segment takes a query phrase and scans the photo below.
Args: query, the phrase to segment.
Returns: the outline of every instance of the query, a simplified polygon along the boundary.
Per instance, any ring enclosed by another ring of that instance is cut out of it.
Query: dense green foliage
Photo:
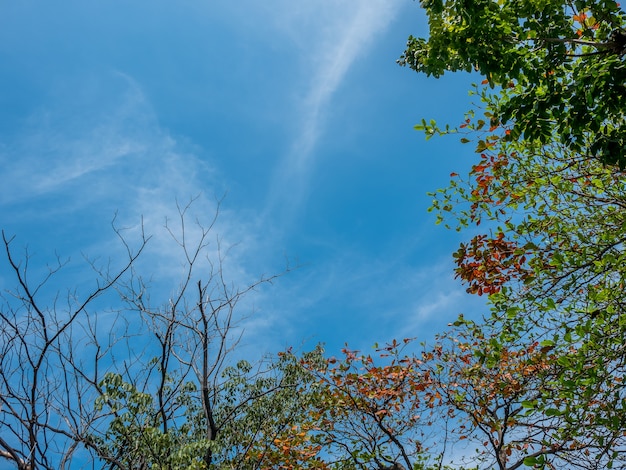
[[[513,88],[513,92],[500,95],[496,114],[490,118],[493,123],[513,123],[509,139],[538,140],[543,143],[555,140],[576,153],[595,156],[604,162],[626,167],[626,157],[623,112],[626,101],[625,87],[626,71],[622,58],[626,48],[625,15],[615,1],[500,0],[462,1],[429,0],[421,2],[429,17],[429,39],[411,37],[401,62],[419,72],[438,77],[447,71],[478,71],[492,87]]]
[[[304,389],[309,389],[315,380],[292,354],[284,354],[264,368],[255,367],[243,360],[222,372],[223,384],[215,393],[214,419],[217,424],[215,437],[208,437],[206,421],[196,385],[192,380],[183,384],[172,376],[168,381],[169,387],[180,387],[175,400],[182,411],[165,427],[156,402],[156,390],[139,391],[135,386],[123,381],[120,374],[108,374],[101,383],[103,393],[96,401],[96,409],[110,416],[106,431],[90,437],[102,460],[118,468],[133,469],[199,469],[216,468],[251,469],[271,466],[271,456],[275,448],[275,438],[292,429],[293,424],[305,421],[308,406],[315,395],[299,393]],[[317,349],[302,356],[312,364],[321,363],[321,350]],[[210,452],[210,464],[207,457]]]

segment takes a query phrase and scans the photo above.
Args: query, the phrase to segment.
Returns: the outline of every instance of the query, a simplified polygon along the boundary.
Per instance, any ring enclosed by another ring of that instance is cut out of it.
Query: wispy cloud
[[[40,254],[57,251],[80,265],[81,253],[102,259],[114,258],[121,248],[110,226],[111,221],[117,213],[116,226],[125,228],[124,234],[136,243],[141,223],[152,239],[142,263],[145,272],[174,290],[181,271],[183,254],[164,226],[168,218],[175,233],[180,233],[177,204],[184,206],[192,199],[197,198],[188,215],[186,234],[191,247],[199,238],[199,227],[195,224],[209,225],[217,209],[217,201],[226,191],[210,162],[199,157],[190,146],[180,142],[159,124],[154,110],[139,84],[130,76],[113,70],[96,77],[82,77],[75,83],[74,94],[63,93],[58,103],[48,103],[32,114],[27,125],[1,148],[0,197],[1,226],[10,234],[23,234],[15,242],[37,247]],[[219,233],[223,249],[240,242],[239,248],[231,251],[227,272],[235,284],[249,282],[255,259],[249,259],[246,265],[247,250],[254,250],[256,221],[222,207],[209,250],[215,250]]]
[[[275,172],[268,203],[268,210],[273,210],[279,207],[287,220],[291,217],[307,194],[309,174],[312,168],[316,145],[324,129],[325,115],[328,110],[333,94],[337,91],[348,71],[358,57],[366,52],[374,40],[389,24],[398,9],[398,3],[381,0],[372,0],[365,2],[325,2],[316,4],[317,11],[307,11],[308,15],[318,19],[314,27],[307,27],[307,40],[300,43],[302,62],[310,79],[304,86],[301,99],[293,114],[299,118],[300,125],[289,150],[279,162]]]
[[[166,217],[174,222],[177,216],[176,201],[184,206],[193,196],[202,195],[192,208],[188,235],[197,240],[193,225],[195,218],[207,224],[216,209],[214,196],[224,195],[229,181],[202,152],[218,149],[197,149],[161,125],[159,117],[142,86],[134,77],[117,71],[71,78],[51,103],[42,103],[20,134],[0,143],[0,207],[2,227],[25,233],[24,243],[41,232],[41,244],[48,253],[57,248],[61,254],[86,254],[107,256],[119,248],[108,224],[116,211],[119,225],[131,228],[124,233],[136,237],[142,215],[146,232],[153,235],[143,268],[165,286],[181,273],[181,252],[163,227]],[[276,142],[267,153],[288,149],[276,162],[269,154],[263,162],[275,168],[264,215],[252,214],[243,206],[232,210],[227,198],[215,234],[221,234],[224,247],[240,243],[230,252],[228,277],[236,284],[244,285],[259,274],[281,271],[284,249],[288,256],[308,256],[294,251],[289,239],[303,236],[288,226],[308,195],[318,150],[334,100],[358,58],[369,51],[400,10],[402,3],[386,0],[303,2],[280,1],[267,3],[248,1],[251,11],[240,17],[241,6],[225,3],[230,22],[244,29],[253,26],[264,47],[279,44],[295,62],[282,70],[290,78],[276,77],[277,86],[286,91],[277,108],[295,131],[286,142]],[[280,281],[271,295],[256,297],[259,313],[248,322],[247,341],[258,345],[265,338],[261,350],[296,341],[315,331],[335,339],[345,332],[344,342],[359,329],[369,329],[360,339],[367,344],[382,339],[373,335],[408,336],[442,310],[455,309],[462,299],[451,291],[448,271],[419,268],[404,260],[405,253],[395,254],[397,259],[371,260],[371,253],[350,253],[345,245],[325,252],[310,265]],[[226,68],[214,68],[225,75],[212,86],[218,88],[232,77]],[[408,332],[391,330],[399,318]],[[386,329],[378,328],[375,316],[382,316]],[[202,13],[207,4],[198,2],[198,17]],[[193,88],[201,101],[203,87]],[[341,332],[335,331],[334,324],[340,324]],[[308,325],[301,321],[306,314]]]
[[[122,180],[135,176],[128,173],[140,166],[145,155],[150,152],[150,145],[155,143],[152,136],[148,135],[154,117],[139,89],[130,78],[118,73],[110,73],[98,78],[90,77],[84,81],[97,81],[99,85],[95,86],[83,82],[75,84],[77,88],[85,87],[93,89],[85,96],[65,95],[66,102],[61,105],[49,103],[43,105],[33,113],[19,133],[6,142],[0,159],[3,165],[3,171],[0,175],[0,204],[8,205],[66,193],[64,199],[67,206],[58,209],[72,210],[78,204],[93,200],[91,196],[98,193],[99,182],[106,183],[112,172],[122,173]],[[110,88],[118,88],[121,81],[124,86],[125,93],[112,95]],[[86,108],[90,110],[87,114],[76,108]]]

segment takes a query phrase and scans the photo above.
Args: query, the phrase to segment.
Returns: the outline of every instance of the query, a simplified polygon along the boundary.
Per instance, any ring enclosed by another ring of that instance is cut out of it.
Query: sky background
[[[468,74],[435,80],[396,65],[409,35],[426,36],[426,19],[417,2],[408,0],[210,1],[20,1],[0,1],[0,224],[20,255],[27,246],[33,280],[42,275],[57,254],[71,261],[50,289],[85,288],[93,277],[84,259],[116,259],[121,252],[110,224],[115,215],[132,242],[142,218],[147,233],[153,236],[139,266],[152,277],[165,302],[180,273],[180,253],[163,228],[166,218],[176,218],[176,203],[183,205],[196,198],[189,214],[208,224],[212,218],[216,200],[224,197],[216,230],[225,246],[232,246],[226,274],[242,286],[259,276],[280,272],[287,265],[297,268],[254,295],[243,309],[256,313],[246,321],[243,347],[257,354],[324,342],[331,356],[347,342],[352,348],[367,348],[394,338],[417,337],[428,342],[461,312],[472,315],[484,313],[484,299],[470,297],[454,278],[451,253],[457,248],[461,236],[435,225],[427,193],[447,184],[451,172],[465,173],[474,157],[471,148],[462,146],[454,136],[426,141],[412,126],[425,118],[458,125],[470,104]],[[4,261],[0,266],[0,289],[16,285]]]

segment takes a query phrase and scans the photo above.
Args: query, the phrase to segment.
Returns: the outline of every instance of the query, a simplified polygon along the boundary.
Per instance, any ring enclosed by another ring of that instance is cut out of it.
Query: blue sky
[[[162,285],[174,289],[179,255],[163,229],[164,220],[176,215],[176,200],[183,204],[199,195],[192,209],[196,217],[209,221],[217,198],[225,194],[217,229],[225,245],[235,244],[229,259],[229,274],[236,283],[282,270],[286,260],[298,268],[252,298],[255,315],[246,321],[244,343],[258,353],[324,341],[331,355],[346,342],[358,349],[396,337],[430,339],[460,313],[479,314],[484,300],[470,297],[453,277],[451,255],[460,240],[457,234],[435,226],[426,193],[446,184],[452,171],[463,173],[471,164],[472,152],[455,138],[426,140],[411,128],[423,118],[458,124],[471,103],[467,93],[472,78],[466,75],[430,79],[396,65],[409,34],[426,35],[426,22],[418,3],[409,0],[239,1],[42,1],[0,2],[0,226],[32,254],[31,267],[41,273],[57,253],[72,260],[59,282],[80,287],[89,274],[82,256],[112,258],[120,253],[109,225],[116,212],[120,225],[136,228],[143,216],[146,231],[154,236],[140,266]],[[15,283],[4,263],[0,267],[0,288],[7,289]]]

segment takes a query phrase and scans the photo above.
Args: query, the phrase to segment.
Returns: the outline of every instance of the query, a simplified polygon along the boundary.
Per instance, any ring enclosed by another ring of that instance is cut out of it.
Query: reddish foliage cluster
[[[421,418],[433,408],[435,400],[442,397],[437,393],[423,395],[428,386],[418,366],[422,363],[413,357],[402,355],[400,350],[412,340],[406,339],[401,342],[394,341],[378,350],[377,358],[346,348],[342,349],[343,359],[329,358],[325,365],[304,361],[300,364],[318,378],[315,395],[316,399],[311,405],[306,442],[284,439],[281,443],[283,461],[306,463],[306,468],[326,468],[309,466],[312,458],[317,461],[320,451],[336,458],[335,463],[340,462],[346,449],[350,449],[350,460],[357,458],[363,466],[382,458],[398,459],[409,465],[411,456],[424,450],[418,437]],[[290,448],[290,444],[303,445],[298,449]]]
[[[333,358],[328,360],[329,367],[322,373],[318,372],[320,384],[325,387],[331,401],[345,409],[336,408],[330,411],[331,415],[344,412],[349,408],[349,413],[362,414],[372,419],[380,426],[385,417],[391,418],[398,413],[405,413],[418,410],[420,405],[419,396],[414,392],[424,390],[425,385],[417,370],[414,358],[399,355],[401,345],[396,340],[379,350],[380,359],[389,361],[384,365],[376,365],[372,355],[361,355],[356,351],[343,348],[344,360],[340,362]],[[397,422],[405,426],[412,424],[401,420]],[[402,342],[406,344],[412,340],[406,339]],[[327,414],[329,410],[319,410]],[[390,430],[395,434],[395,430]]]
[[[477,211],[481,205],[486,203],[489,204],[499,205],[503,203],[505,198],[511,196],[508,191],[502,191],[506,185],[506,181],[502,183],[497,194],[493,189],[492,184],[497,178],[498,172],[509,164],[507,156],[503,154],[489,154],[481,153],[481,161],[472,167],[471,173],[475,178],[475,186],[471,192],[472,199],[471,212],[471,219],[479,225],[481,221]]]
[[[318,456],[323,447],[316,443],[312,442],[311,434],[315,430],[310,427],[310,423],[303,423],[303,426],[294,426],[284,430],[284,432],[274,438],[271,446],[261,449],[255,449],[250,453],[253,461],[263,462],[260,468],[262,470],[278,469],[281,470],[295,470],[303,468],[306,463],[306,468],[311,469],[327,470],[331,467]]]
[[[504,284],[514,279],[525,280],[532,276],[532,272],[524,267],[526,260],[525,250],[520,248],[516,242],[505,240],[503,232],[499,232],[495,238],[490,238],[486,235],[477,235],[467,244],[461,244],[460,248],[453,255],[458,266],[455,270],[456,276],[469,284],[467,292],[480,295],[485,294],[489,295],[499,292]]]

